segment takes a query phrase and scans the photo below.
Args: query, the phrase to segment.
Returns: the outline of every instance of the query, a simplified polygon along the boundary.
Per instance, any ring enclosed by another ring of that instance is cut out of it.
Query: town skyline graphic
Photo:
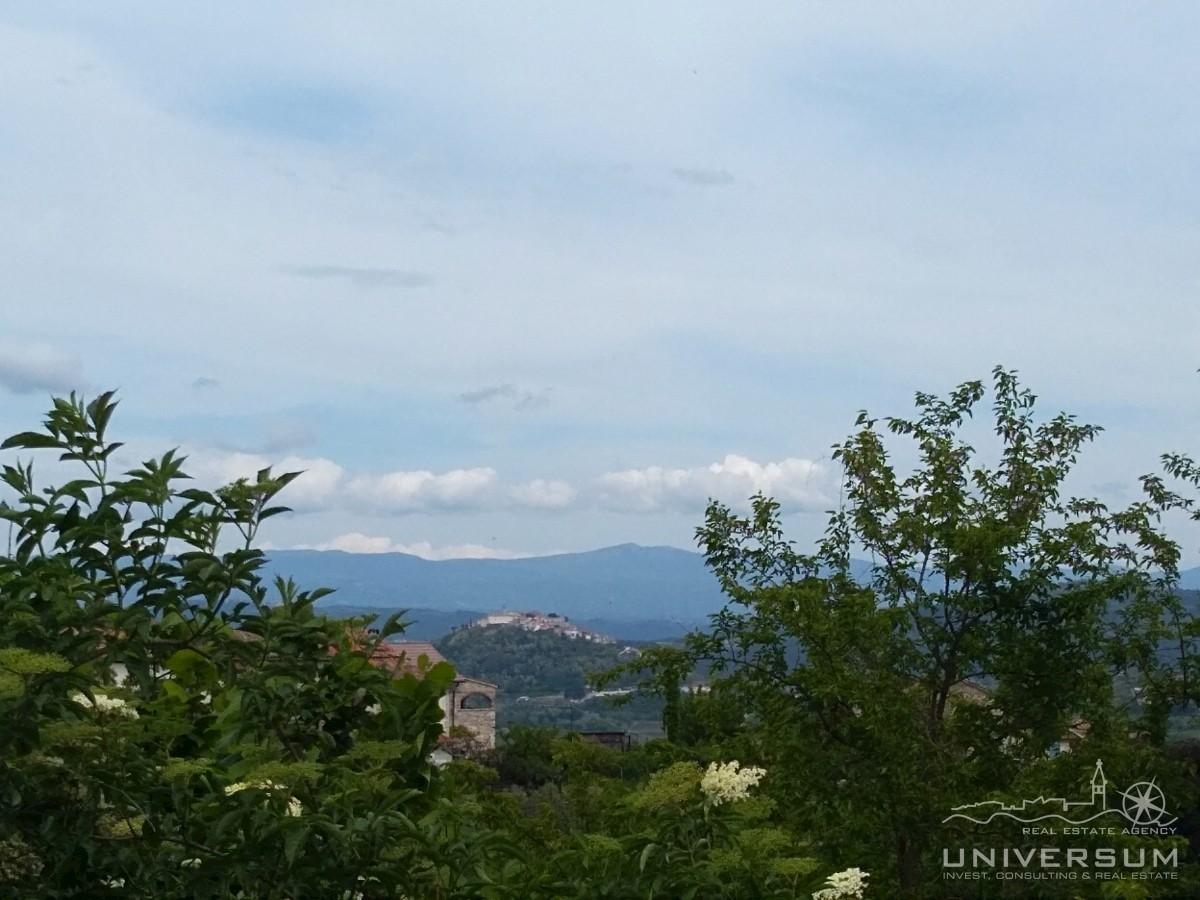
[[[1125,819],[1132,826],[1161,828],[1171,826],[1178,819],[1167,810],[1163,792],[1153,780],[1137,782],[1114,794],[1120,798],[1120,806],[1109,806],[1108,782],[1101,759],[1097,759],[1090,783],[1090,798],[1085,800],[1040,796],[1010,804],[997,800],[982,801],[953,807],[950,815],[943,819],[943,824],[959,818],[979,825],[986,825],[999,818],[1007,818],[1013,821],[1028,824],[1054,820],[1071,825],[1085,825],[1110,815]]]

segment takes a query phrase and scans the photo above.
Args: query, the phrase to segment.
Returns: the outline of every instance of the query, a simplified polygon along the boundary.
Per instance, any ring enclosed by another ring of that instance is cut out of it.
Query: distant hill
[[[621,644],[599,644],[582,640],[574,640],[558,633],[543,631],[527,631],[515,625],[461,628],[436,641],[435,646],[461,673],[497,684],[509,703],[518,695],[549,693],[577,690],[582,695],[588,673],[608,669],[628,659]]]
[[[593,551],[514,560],[463,559],[432,561],[401,553],[353,554],[338,551],[270,550],[265,572],[294,578],[303,588],[330,587],[337,592],[321,604],[382,609],[409,609],[466,614],[466,621],[485,611],[508,609],[558,612],[585,626],[627,638],[634,622],[646,627],[633,629],[648,638],[676,636],[692,627],[706,623],[708,615],[723,607],[723,595],[700,554],[674,548],[626,544]]]

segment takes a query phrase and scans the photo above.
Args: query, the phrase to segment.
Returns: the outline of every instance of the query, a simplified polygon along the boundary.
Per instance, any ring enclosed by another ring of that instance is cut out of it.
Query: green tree
[[[9,552],[0,558],[0,844],[0,895],[48,897],[264,898],[353,896],[480,896],[474,863],[486,857],[496,836],[464,839],[470,829],[441,792],[437,771],[426,761],[441,730],[438,698],[454,676],[449,664],[434,665],[420,677],[393,678],[368,662],[372,645],[357,622],[335,622],[317,614],[313,605],[324,591],[302,591],[282,580],[269,589],[257,574],[264,557],[252,546],[261,522],[283,511],[273,500],[295,475],[269,471],[212,492],[188,485],[181,458],[173,451],[117,476],[109,468],[119,446],[106,435],[116,402],[107,393],[86,404],[75,397],[55,400],[42,431],[17,434],[2,449],[52,453],[78,473],[55,487],[37,484],[31,462],[13,461],[0,471],[13,499],[0,509],[10,528]],[[400,630],[393,618],[377,639]]]
[[[1114,513],[1096,500],[1064,498],[1063,487],[1080,451],[1100,430],[1062,414],[1040,421],[1033,396],[1009,371],[995,370],[992,389],[993,434],[978,436],[996,448],[992,464],[966,438],[971,418],[988,392],[982,382],[966,383],[944,398],[918,393],[916,417],[878,420],[860,413],[857,432],[833,451],[843,471],[842,501],[813,553],[801,553],[785,538],[777,502],[757,495],[747,517],[713,502],[697,537],[731,604],[712,618],[712,631],[689,636],[688,653],[713,665],[716,684],[740,698],[750,716],[748,743],[771,773],[772,791],[797,827],[818,837],[826,859],[878,870],[872,883],[915,895],[929,876],[941,821],[951,806],[1011,788],[1079,718],[1087,719],[1096,743],[1127,741],[1131,726],[1113,705],[1113,670],[1145,664],[1152,642],[1145,639],[1161,619],[1162,586],[1150,572],[1174,566],[1174,546],[1157,531],[1157,505],[1148,502]],[[888,434],[911,441],[912,471],[898,471]],[[680,669],[676,654],[664,655],[665,669]],[[865,578],[852,560],[869,560]]]

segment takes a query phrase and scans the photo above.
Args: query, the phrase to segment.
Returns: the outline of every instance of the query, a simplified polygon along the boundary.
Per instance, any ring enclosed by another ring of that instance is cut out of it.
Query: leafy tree
[[[302,591],[282,580],[270,591],[257,575],[263,556],[252,545],[261,522],[282,511],[273,498],[296,475],[267,471],[216,491],[187,487],[182,458],[173,451],[116,476],[109,465],[119,446],[106,436],[116,402],[106,393],[87,404],[75,397],[55,400],[42,431],[17,434],[2,449],[51,452],[79,474],[56,486],[40,487],[28,461],[5,464],[0,475],[14,497],[0,512],[10,524],[10,551],[0,559],[0,846],[0,895],[54,897],[151,896],[155,898],[450,895],[477,877],[466,861],[486,858],[496,834],[461,848],[462,816],[440,795],[438,773],[426,760],[440,732],[439,696],[453,677],[453,668],[440,663],[418,677],[392,678],[367,660],[372,646],[356,623],[330,621],[313,610],[322,591]],[[400,630],[393,617],[378,639]]]
[[[967,382],[944,398],[918,393],[916,417],[879,420],[861,413],[855,433],[833,451],[843,470],[842,503],[813,552],[801,553],[785,538],[777,502],[757,495],[747,517],[712,502],[697,537],[731,604],[712,618],[712,630],[688,637],[687,653],[712,664],[717,685],[740,698],[752,719],[746,743],[772,773],[772,792],[797,828],[819,837],[826,858],[880,869],[873,884],[893,883],[899,892],[916,893],[926,879],[945,813],[953,805],[1006,790],[1082,717],[1090,724],[1093,741],[1126,741],[1131,727],[1113,705],[1113,670],[1146,665],[1151,634],[1161,621],[1163,587],[1150,572],[1173,567],[1177,551],[1157,530],[1158,507],[1149,501],[1115,513],[1096,500],[1064,498],[1063,487],[1080,451],[1100,430],[1062,414],[1043,420],[1035,414],[1035,397],[1009,372],[997,368],[992,385],[994,463],[989,464],[965,434],[987,390],[982,382]],[[908,474],[898,470],[890,436],[911,441],[915,466]],[[677,654],[648,652],[643,663],[670,672],[682,669]],[[867,557],[870,575],[863,579],[851,561]]]

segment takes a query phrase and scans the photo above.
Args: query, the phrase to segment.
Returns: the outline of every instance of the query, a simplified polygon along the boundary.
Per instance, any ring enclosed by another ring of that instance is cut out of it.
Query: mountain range
[[[323,607],[357,612],[407,610],[415,623],[408,633],[414,637],[434,637],[487,612],[505,610],[554,612],[568,617],[578,624],[625,639],[676,637],[707,622],[707,617],[724,606],[724,597],[701,554],[676,548],[624,544],[592,551],[508,560],[460,559],[433,561],[402,553],[354,554],[340,551],[274,550],[268,553],[266,572],[293,578],[302,588],[331,587],[337,592],[322,602]],[[1181,572],[1180,589],[1200,590],[1200,567]],[[868,576],[870,563],[855,560],[851,566],[857,577]]]
[[[723,594],[700,554],[675,548],[625,544],[592,551],[510,560],[478,559],[427,560],[402,553],[355,554],[338,551],[274,550],[268,553],[266,572],[293,578],[302,588],[329,587],[337,591],[321,605],[376,610],[407,609],[420,626],[422,616],[461,624],[487,612],[507,609],[558,613],[583,626],[624,638],[676,636],[707,622],[707,616],[724,606]],[[416,637],[423,628],[408,632]]]

